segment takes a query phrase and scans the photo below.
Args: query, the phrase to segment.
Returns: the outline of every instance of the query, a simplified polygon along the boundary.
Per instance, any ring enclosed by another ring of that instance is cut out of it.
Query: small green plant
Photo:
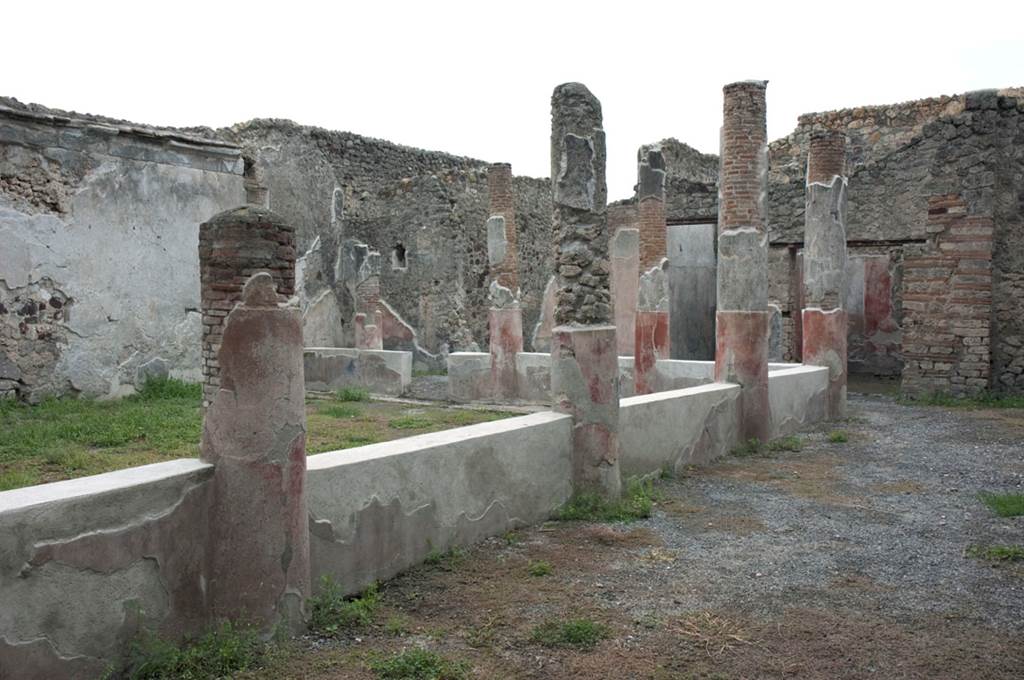
[[[549,647],[573,647],[583,649],[591,649],[596,646],[598,642],[610,636],[610,631],[606,626],[588,619],[581,619],[562,621],[547,621],[534,628],[531,635],[531,641]]]
[[[827,438],[828,442],[833,443],[844,443],[848,442],[848,435],[846,431],[842,430],[836,430],[828,433]]]
[[[197,383],[189,383],[177,379],[165,377],[149,377],[138,392],[136,398],[142,401],[147,401],[167,399],[182,399],[199,401],[202,396],[202,386]]]
[[[670,480],[674,479],[675,475],[672,469],[667,464],[662,466],[659,472],[658,476],[659,480]]]
[[[1024,547],[1020,546],[996,545],[991,546],[972,546],[967,549],[967,555],[976,558],[996,562],[1011,562],[1024,561]]]
[[[979,498],[994,512],[1001,517],[1012,517],[1024,515],[1024,494],[1000,494],[982,493]]]
[[[257,631],[249,626],[226,621],[195,638],[188,639],[180,646],[149,633],[144,633],[130,645],[121,676],[133,680],[211,680],[228,677],[255,666],[265,653],[267,645],[261,639]]]
[[[387,620],[384,627],[387,634],[394,636],[401,636],[407,634],[409,631],[409,620],[405,615],[397,614]]]
[[[556,514],[555,518],[564,521],[620,521],[627,522],[650,517],[656,495],[653,484],[650,480],[641,480],[633,479],[628,481],[626,492],[620,500],[611,501],[596,493],[586,492],[575,494]]]
[[[758,438],[751,438],[734,447],[731,451],[731,455],[738,457],[749,457],[761,454],[763,449],[762,444]]]
[[[338,400],[348,402],[365,402],[370,400],[370,395],[368,389],[361,387],[354,387],[350,386],[339,389],[336,394]]]
[[[321,580],[320,593],[309,600],[311,612],[310,630],[325,636],[334,636],[343,631],[367,626],[371,622],[378,605],[378,588],[375,583],[369,587],[358,597],[349,599],[345,597],[341,586],[328,575],[324,575]]]
[[[503,535],[503,539],[508,546],[516,545],[522,541],[521,537],[518,531],[514,530],[510,530]]]
[[[421,649],[412,649],[384,657],[376,657],[370,661],[369,668],[382,680],[462,680],[468,677],[470,666],[467,662],[448,659],[434,652]]]
[[[347,403],[327,403],[318,407],[317,412],[334,418],[347,419],[357,417],[362,414],[362,410],[354,404],[345,402]]]
[[[531,560],[528,565],[527,569],[530,576],[539,577],[550,575],[553,570],[552,565],[548,562],[543,560],[533,561]]]
[[[784,451],[797,452],[803,449],[803,441],[795,435],[793,435],[771,440],[767,446],[769,452],[780,452]]]
[[[466,558],[465,551],[460,548],[454,546],[443,552],[434,549],[430,550],[424,560],[425,565],[438,567],[445,571],[456,571],[464,562]]]
[[[403,430],[408,429],[422,429],[430,427],[433,423],[429,418],[414,416],[400,416],[389,420],[388,424],[391,428]]]

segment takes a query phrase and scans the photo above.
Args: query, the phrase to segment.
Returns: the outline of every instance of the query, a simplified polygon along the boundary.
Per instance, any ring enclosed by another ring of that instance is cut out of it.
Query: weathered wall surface
[[[200,379],[200,327],[197,244],[199,223],[216,213],[243,202],[241,151],[233,146],[177,133],[0,106],[0,393],[34,400],[50,394],[118,395],[131,390],[149,370],[195,381]]]
[[[171,638],[196,632],[207,623],[204,584],[208,578],[206,546],[213,466],[189,458],[96,476],[0,493],[0,644],[0,679],[98,678],[143,626]]]
[[[344,287],[346,260],[340,256],[344,240],[355,239],[381,253],[381,297],[416,333],[416,343],[436,354],[445,344],[452,351],[487,345],[488,270],[485,223],[488,217],[487,162],[412,148],[345,132],[330,131],[279,120],[253,120],[218,133],[258,154],[269,187],[270,207],[296,227],[298,251],[305,254],[303,294],[307,300],[324,300],[325,295],[333,298],[333,305],[324,305],[324,313],[338,316],[349,326],[355,309]],[[516,176],[513,181],[519,241],[519,275],[525,328],[532,328],[538,318],[543,290],[551,271],[550,230],[550,184],[546,181]],[[414,350],[410,341],[385,333],[384,348]],[[311,321],[307,310],[307,329]]]
[[[1020,88],[935,98],[885,106],[862,107],[801,116],[795,132],[770,144],[768,212],[771,245],[769,301],[781,310],[782,358],[797,360],[799,293],[799,250],[803,243],[804,193],[808,141],[812,130],[839,129],[847,134],[849,189],[847,233],[854,276],[851,280],[860,315],[850,317],[851,371],[893,375],[901,371],[903,249],[930,241],[928,197],[950,194],[962,195],[972,216],[993,216],[991,388],[1020,391],[1024,386],[1024,205],[1022,190],[1024,171],[1024,99]],[[668,223],[695,222],[717,212],[714,180],[697,181],[689,169],[675,171],[668,163]]]

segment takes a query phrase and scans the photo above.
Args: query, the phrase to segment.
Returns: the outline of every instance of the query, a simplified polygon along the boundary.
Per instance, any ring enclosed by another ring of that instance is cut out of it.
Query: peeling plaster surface
[[[349,592],[356,592],[375,580],[386,579],[422,561],[431,550],[442,551],[545,519],[570,496],[571,418],[567,415],[541,413],[312,456],[307,463],[313,581],[329,573]]]
[[[96,677],[143,623],[169,636],[197,630],[204,622],[204,595],[206,510],[210,503],[212,467],[196,460],[186,459],[0,493],[0,643],[0,678],[29,678]]]
[[[200,330],[197,245],[199,223],[244,201],[241,158],[233,147],[175,143],[95,126],[64,128],[5,119],[0,134],[0,175],[25,178],[30,168],[42,163],[51,175],[50,186],[61,184],[60,200],[54,205],[31,203],[14,194],[0,192],[0,303],[39,297],[31,286],[46,281],[63,299],[61,308],[23,316],[24,326],[12,334],[0,333],[0,351],[22,366],[18,392],[32,399],[72,391],[98,396],[115,396],[133,391],[138,367],[158,357],[166,361],[172,376],[195,381],[200,379]],[[38,346],[53,342],[55,352],[40,356]],[[55,328],[41,329],[54,316]]]

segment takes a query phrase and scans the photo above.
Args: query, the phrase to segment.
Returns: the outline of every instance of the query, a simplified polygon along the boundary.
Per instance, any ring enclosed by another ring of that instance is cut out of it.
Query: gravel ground
[[[374,679],[371,661],[419,646],[467,664],[470,678],[708,680],[735,678],[944,678],[997,679],[1024,677],[1024,566],[1020,563],[990,563],[965,554],[974,545],[1024,545],[1024,517],[998,518],[979,501],[979,492],[1024,492],[1024,410],[964,410],[905,406],[884,395],[851,395],[849,418],[801,432],[801,450],[725,459],[657,484],[658,498],[651,518],[626,525],[557,521],[486,541],[449,562],[417,568],[383,585],[374,624],[332,640],[309,638],[295,642],[282,661],[246,678]],[[607,627],[609,637],[590,648],[548,648],[532,637],[538,624],[585,618]],[[530,573],[536,563],[547,563],[550,574],[538,577]],[[828,433],[842,429],[849,441],[831,443]]]
[[[979,492],[1024,492],[1024,412],[970,411],[902,406],[886,396],[853,396],[847,421],[803,433],[804,449],[767,458],[730,458],[663,486],[667,498],[653,518],[640,524],[655,532],[677,559],[661,570],[649,570],[658,590],[671,589],[671,603],[659,597],[628,605],[640,615],[667,610],[722,609],[766,617],[798,604],[813,607],[854,607],[900,618],[922,613],[949,615],[1024,630],[1024,582],[1014,570],[990,568],[964,556],[971,544],[1024,544],[1024,518],[997,518],[978,499]],[[848,443],[828,443],[826,432],[842,427],[849,435]]]

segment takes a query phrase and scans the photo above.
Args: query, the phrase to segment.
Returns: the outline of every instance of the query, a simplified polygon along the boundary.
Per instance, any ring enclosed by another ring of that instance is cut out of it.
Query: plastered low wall
[[[0,678],[96,678],[143,625],[171,638],[207,625],[207,532],[213,468],[196,460],[184,459],[79,479],[0,493]],[[442,551],[546,519],[570,497],[572,420],[568,415],[544,412],[309,457],[307,477],[312,577],[331,575],[350,593],[419,563],[432,551]],[[737,442],[739,386],[717,383],[621,399],[620,406],[620,460],[623,476],[647,476],[724,456]],[[823,417],[827,368],[793,366],[769,372],[773,433],[779,437]]]
[[[570,496],[571,416],[545,412],[309,457],[307,493],[311,519],[311,557],[314,582],[329,573],[351,593],[376,580],[388,578],[422,561],[433,550],[443,551],[454,545],[469,545],[483,538],[547,519]]]
[[[403,394],[411,383],[413,358],[411,351],[367,350],[351,348],[337,348],[309,347],[304,350],[305,389],[312,391],[333,391],[346,387],[363,387],[372,393],[396,396]]]
[[[827,394],[829,369],[825,367],[783,364],[784,367],[769,371],[769,399],[771,415],[771,438],[782,437],[793,433],[805,426],[825,419],[828,400]]]
[[[142,624],[171,637],[201,628],[205,622],[206,513],[210,503],[212,466],[193,459],[183,459],[79,479],[36,486],[0,493],[0,679],[97,678]]]

